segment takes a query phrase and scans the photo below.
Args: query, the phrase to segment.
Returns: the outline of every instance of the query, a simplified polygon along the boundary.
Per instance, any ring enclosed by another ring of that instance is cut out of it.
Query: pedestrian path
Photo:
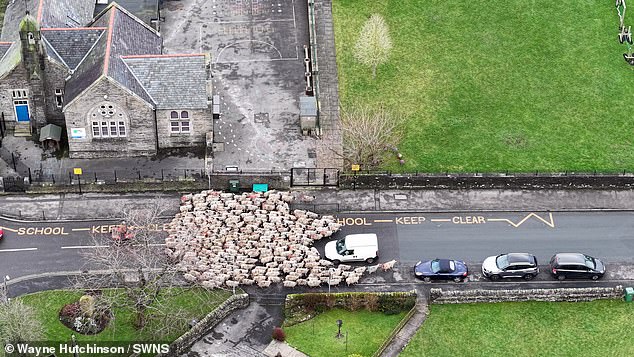
[[[391,342],[383,352],[380,357],[395,357],[399,355],[401,351],[405,348],[411,339],[422,325],[428,315],[428,306],[426,298],[424,294],[420,293],[418,294],[414,313],[411,317],[394,337]]]

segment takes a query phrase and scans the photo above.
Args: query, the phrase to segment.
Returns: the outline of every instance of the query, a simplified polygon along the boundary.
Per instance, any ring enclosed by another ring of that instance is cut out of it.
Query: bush
[[[351,294],[345,298],[345,306],[346,310],[352,311],[356,311],[360,309],[365,306],[365,295],[368,295],[366,294]]]
[[[400,293],[393,293],[391,294],[383,294],[378,296],[378,310],[388,315],[397,314],[403,311],[409,310],[414,307],[416,300],[414,296],[408,294]]]
[[[278,341],[283,342],[285,341],[285,333],[281,327],[274,327],[273,331],[272,332],[272,338]]]
[[[379,299],[378,295],[374,294],[366,294],[365,305],[365,309],[369,311],[374,312],[378,311],[379,305]]]
[[[79,307],[80,305],[81,313],[86,317],[91,318],[94,316],[95,312],[95,299],[93,296],[87,295],[83,295],[79,300]]]

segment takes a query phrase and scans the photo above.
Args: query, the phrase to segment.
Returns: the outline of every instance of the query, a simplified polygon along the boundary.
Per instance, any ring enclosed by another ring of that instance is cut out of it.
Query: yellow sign
[[[354,165],[351,165],[351,170],[354,171],[359,171],[360,169],[360,165],[356,164],[352,164]]]
[[[75,175],[82,175],[82,169],[80,168],[74,168],[73,171]]]

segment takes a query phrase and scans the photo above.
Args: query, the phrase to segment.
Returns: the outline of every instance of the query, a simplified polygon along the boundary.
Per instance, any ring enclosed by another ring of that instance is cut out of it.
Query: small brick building
[[[145,156],[156,154],[158,149],[204,145],[207,133],[214,130],[210,104],[211,93],[208,57],[202,54],[162,55],[162,38],[155,29],[115,3],[110,4],[92,19],[95,4],[94,0],[27,0],[27,2],[17,1],[8,6],[0,42],[0,109],[4,114],[7,128],[15,128],[15,135],[28,135],[50,123],[63,126],[68,134],[70,158],[87,158]]]

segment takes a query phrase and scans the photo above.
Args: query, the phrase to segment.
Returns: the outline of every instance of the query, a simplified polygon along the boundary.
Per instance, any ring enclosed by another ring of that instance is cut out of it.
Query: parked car
[[[360,261],[364,261],[371,265],[378,257],[378,239],[376,234],[354,234],[352,235],[348,235],[338,240],[329,242],[325,245],[325,256],[335,264],[343,262]]]
[[[424,262],[420,261],[414,266],[414,272],[416,277],[425,281],[425,282],[429,282],[433,280],[454,280],[455,282],[459,282],[466,278],[468,274],[468,268],[464,261],[445,259],[436,259]]]
[[[3,229],[0,228],[0,241],[2,241],[3,237],[4,234]]]
[[[538,275],[539,271],[537,260],[534,255],[526,253],[507,253],[489,257],[485,259],[482,265],[482,271],[483,275],[494,281],[496,281],[502,278],[522,278],[526,280],[531,280]]]
[[[556,279],[563,280],[569,278],[579,278],[596,280],[602,277],[605,273],[605,265],[601,260],[581,253],[558,253],[553,256],[550,261],[550,267],[551,273]]]

